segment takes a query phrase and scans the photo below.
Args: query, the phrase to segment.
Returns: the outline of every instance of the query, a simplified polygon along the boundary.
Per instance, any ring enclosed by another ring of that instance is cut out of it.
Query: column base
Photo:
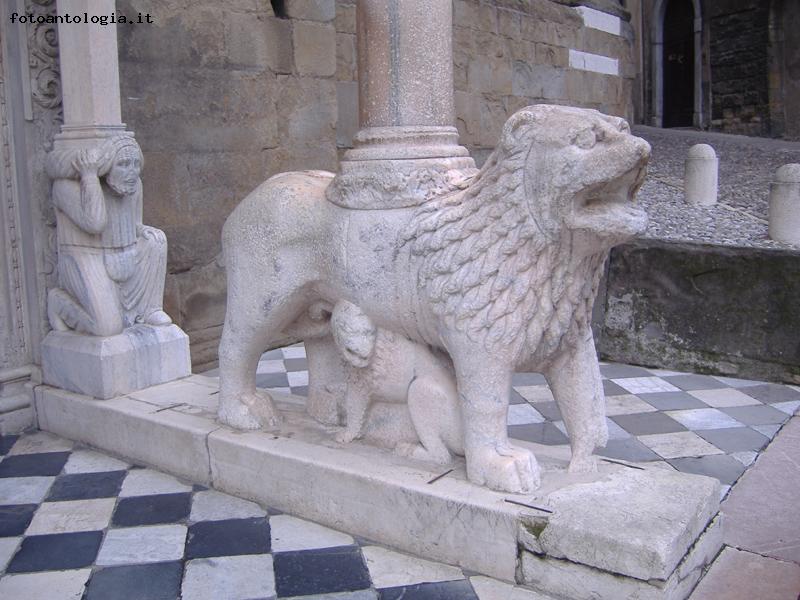
[[[166,326],[135,325],[114,336],[104,337],[84,335],[71,332],[51,332],[46,336],[42,346],[43,382],[49,385],[96,398],[106,399],[127,394],[151,386],[167,382],[190,375],[191,367],[188,336],[175,324]]]

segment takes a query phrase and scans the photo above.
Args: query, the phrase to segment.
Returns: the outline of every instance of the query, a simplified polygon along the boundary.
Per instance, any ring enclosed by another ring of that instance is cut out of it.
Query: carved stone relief
[[[0,367],[18,366],[18,357],[27,355],[27,346],[24,325],[24,291],[22,285],[20,235],[16,201],[17,193],[14,177],[13,152],[7,98],[4,63],[6,58],[0,45],[0,138],[2,162],[0,166],[0,193],[2,197],[2,213],[0,220],[2,224],[4,275],[0,283],[4,309],[0,314],[0,330],[3,342],[0,346]]]
[[[401,377],[407,365],[418,359],[431,370],[442,353],[451,362],[459,400],[457,410],[448,412],[451,425],[463,424],[463,448],[469,480],[501,491],[530,492],[539,485],[540,470],[532,453],[508,442],[506,422],[512,373],[516,370],[544,372],[564,419],[572,446],[571,472],[596,470],[593,451],[607,442],[603,389],[590,326],[591,311],[603,265],[611,247],[643,231],[648,217],[634,202],[650,152],[647,142],[631,135],[626,121],[594,111],[560,106],[536,105],[518,111],[506,123],[498,146],[479,173],[463,172],[461,184],[434,192],[418,206],[353,210],[332,199],[339,191],[334,174],[315,171],[283,174],[270,179],[248,196],[230,216],[222,232],[228,280],[228,307],[220,349],[220,420],[237,428],[278,427],[281,419],[268,393],[255,389],[255,371],[260,353],[298,328],[312,306],[331,305],[332,343],[307,344],[310,376],[309,407],[321,404],[314,397],[317,377],[329,384],[344,381],[345,428],[338,438],[342,443],[358,437],[370,422],[361,415],[373,396],[404,397],[411,412],[413,400],[406,393],[413,380]],[[454,394],[433,393],[447,384],[446,367],[427,391],[421,410],[433,423]],[[388,346],[403,395],[383,389],[390,377],[374,385],[369,374]],[[336,361],[315,359],[314,353],[339,353],[345,358],[343,371],[335,373]],[[380,344],[385,350],[370,350],[373,326]],[[349,318],[335,318],[340,306],[351,306]],[[427,458],[442,459],[444,452],[428,453]],[[325,373],[314,369],[314,364],[328,364]],[[458,452],[461,446],[453,442],[446,450]]]

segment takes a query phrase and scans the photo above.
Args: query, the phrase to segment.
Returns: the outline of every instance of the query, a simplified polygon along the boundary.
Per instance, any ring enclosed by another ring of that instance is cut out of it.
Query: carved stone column
[[[58,0],[58,14],[72,16],[71,22],[58,23],[64,112],[64,123],[47,160],[47,171],[52,181],[52,201],[55,211],[58,236],[58,284],[47,291],[47,314],[52,330],[42,344],[43,380],[48,384],[95,397],[110,398],[190,374],[188,337],[162,310],[168,244],[162,231],[142,224],[142,153],[132,133],[126,131],[121,116],[116,26],[99,24],[115,11],[115,0]]]
[[[328,199],[343,206],[357,208],[384,208],[413,206],[457,186],[465,176],[472,174],[475,165],[467,150],[458,144],[458,133],[454,125],[454,107],[452,49],[452,0],[358,0],[357,28],[360,118],[360,130],[354,138],[354,148],[346,152],[337,179],[329,189]]]
[[[79,145],[89,147],[99,139],[124,132],[126,128],[121,119],[121,109],[116,25],[103,26],[89,23],[59,23],[58,28],[64,112],[64,123],[61,134],[57,138],[57,142],[74,141]],[[107,16],[115,12],[115,0],[57,0],[58,14],[98,16]]]

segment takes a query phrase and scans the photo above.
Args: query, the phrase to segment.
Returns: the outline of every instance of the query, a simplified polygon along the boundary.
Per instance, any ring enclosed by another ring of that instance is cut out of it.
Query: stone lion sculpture
[[[631,135],[626,121],[596,111],[538,104],[518,111],[505,124],[498,147],[468,184],[411,208],[372,210],[344,209],[325,198],[334,175],[323,172],[286,173],[269,179],[243,200],[226,222],[222,237],[228,278],[228,305],[219,354],[221,382],[219,419],[243,430],[276,425],[279,419],[268,393],[255,390],[255,371],[261,351],[285,339],[294,322],[315,302],[352,302],[378,326],[447,352],[452,360],[460,400],[467,474],[471,482],[507,492],[529,493],[539,485],[539,467],[530,451],[509,444],[506,424],[512,373],[518,370],[543,372],[561,410],[572,445],[571,472],[597,468],[592,453],[607,442],[603,389],[590,324],[592,306],[604,262],[611,248],[644,230],[648,217],[633,199],[643,180],[650,149],[645,141]]]

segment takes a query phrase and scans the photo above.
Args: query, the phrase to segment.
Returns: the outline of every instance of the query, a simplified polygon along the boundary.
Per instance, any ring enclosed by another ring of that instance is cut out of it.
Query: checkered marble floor
[[[138,467],[41,431],[17,437],[0,437],[0,598],[6,600],[261,600],[281,598],[328,600],[488,600],[500,598],[539,600],[539,595],[484,577],[470,577],[460,569],[393,552],[379,545],[145,468]]]
[[[607,410],[610,439],[606,448],[598,451],[599,455],[612,459],[638,462],[660,461],[679,471],[716,477],[720,480],[724,495],[782,426],[800,407],[800,387],[615,364],[601,363]],[[543,376],[535,373],[514,374],[511,403],[508,419],[509,437],[549,445],[568,445],[564,423]],[[258,364],[257,384],[260,387],[307,396],[308,373],[304,346],[299,344],[265,353]],[[204,375],[215,376],[218,371],[212,370]]]
[[[0,437],[0,597],[4,600],[138,600],[214,600],[294,598],[309,600],[544,600],[539,595],[451,567],[397,553],[370,542],[107,456],[46,433],[38,432],[16,437]],[[800,405],[800,387],[655,370],[616,364],[602,364],[611,439],[602,456],[631,461],[662,461],[668,468],[714,476],[728,489]],[[509,417],[510,437],[554,445],[566,445],[563,422],[543,377],[537,374],[516,374]],[[264,354],[258,368],[258,386],[307,395],[308,372],[303,346],[294,346]]]

